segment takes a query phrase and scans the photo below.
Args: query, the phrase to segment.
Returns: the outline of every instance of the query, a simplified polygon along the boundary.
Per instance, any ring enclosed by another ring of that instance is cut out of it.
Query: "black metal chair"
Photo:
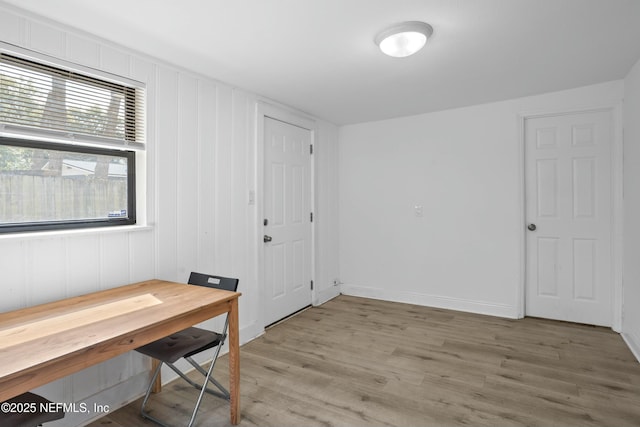
[[[33,393],[28,392],[2,402],[3,409],[0,413],[0,425],[3,427],[33,427],[40,426],[44,423],[64,418],[64,411],[45,398]],[[8,410],[4,411],[5,405]]]
[[[153,375],[142,404],[141,411],[142,416],[161,425],[169,427],[165,423],[147,413],[145,408],[154,384],[163,364],[165,364],[191,385],[201,391],[199,395],[188,426],[192,426],[194,422],[205,391],[208,393],[226,400],[230,400],[230,394],[220,383],[211,376],[217,358],[227,336],[228,319],[225,315],[224,329],[219,333],[196,327],[191,327],[136,349],[137,351],[160,361]],[[237,279],[191,272],[188,283],[192,285],[203,286],[236,292],[239,280]],[[202,385],[193,381],[173,364],[183,358],[205,377]],[[214,349],[212,361],[207,372],[191,357],[209,349]],[[217,387],[217,391],[208,387],[210,383]]]

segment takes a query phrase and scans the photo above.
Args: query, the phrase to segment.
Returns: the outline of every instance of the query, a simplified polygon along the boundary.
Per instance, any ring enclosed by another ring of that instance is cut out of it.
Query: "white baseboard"
[[[341,291],[340,286],[331,286],[326,289],[320,290],[316,293],[316,297],[314,300],[313,305],[316,306],[323,304],[328,301],[340,295]]]
[[[247,343],[264,334],[264,326],[260,326],[259,322],[255,322],[247,326],[240,328],[240,345],[243,345]]]
[[[470,300],[418,293],[386,290],[349,284],[341,284],[341,292],[346,295],[378,299],[389,301],[421,305],[426,306],[495,316],[514,319],[518,318],[517,307],[509,305],[482,301]]]
[[[640,337],[633,333],[628,333],[624,332],[620,334],[626,343],[640,364]]]
[[[126,380],[85,399],[76,403],[73,410],[65,413],[65,417],[60,420],[47,423],[47,427],[57,427],[84,426],[91,423],[104,416],[134,401],[145,394],[148,385],[149,377],[149,373],[145,372],[129,378]]]

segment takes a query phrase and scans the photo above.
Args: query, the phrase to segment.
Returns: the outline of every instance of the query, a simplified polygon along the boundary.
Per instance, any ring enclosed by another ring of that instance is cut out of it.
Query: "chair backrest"
[[[230,278],[206,274],[194,272],[191,272],[188,282],[189,284],[208,287],[235,292],[237,290],[239,279],[234,278]]]
[[[224,290],[236,292],[238,287],[239,279],[205,274],[195,272],[191,272],[188,282],[188,284],[209,287]],[[227,312],[225,316],[224,326],[222,332],[222,334],[225,338],[229,320]],[[224,343],[224,337],[222,341]]]

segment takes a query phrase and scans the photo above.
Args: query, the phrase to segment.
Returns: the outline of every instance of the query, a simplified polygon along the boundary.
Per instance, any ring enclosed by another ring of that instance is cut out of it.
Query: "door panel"
[[[537,161],[537,190],[538,196],[537,205],[538,217],[553,218],[557,217],[558,194],[557,171],[557,163],[556,159],[542,159]]]
[[[526,315],[607,326],[612,324],[611,230],[611,155],[612,121],[610,111],[601,111],[525,119],[526,216],[528,224],[535,224],[535,231],[527,230]]]
[[[539,238],[537,241],[537,247],[538,257],[537,264],[538,268],[537,281],[537,296],[543,296],[558,297],[558,273],[557,269],[558,261],[558,247],[559,239],[555,238]]]
[[[272,240],[264,243],[265,265],[265,326],[277,321],[311,304],[311,237],[310,158],[309,147],[311,143],[311,131],[279,121],[265,117],[264,141],[265,151],[265,175],[264,184],[265,217],[267,224],[264,228],[265,235],[270,236]]]

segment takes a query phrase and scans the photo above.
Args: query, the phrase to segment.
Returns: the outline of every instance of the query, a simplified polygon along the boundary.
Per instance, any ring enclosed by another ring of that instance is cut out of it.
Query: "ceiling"
[[[339,125],[392,118],[507,99],[576,87],[623,78],[640,57],[640,0],[224,0],[4,0],[11,4],[227,83],[278,101]],[[424,50],[409,58],[385,57],[372,42],[376,33],[389,25],[408,20],[421,20],[431,24],[435,32]]]

